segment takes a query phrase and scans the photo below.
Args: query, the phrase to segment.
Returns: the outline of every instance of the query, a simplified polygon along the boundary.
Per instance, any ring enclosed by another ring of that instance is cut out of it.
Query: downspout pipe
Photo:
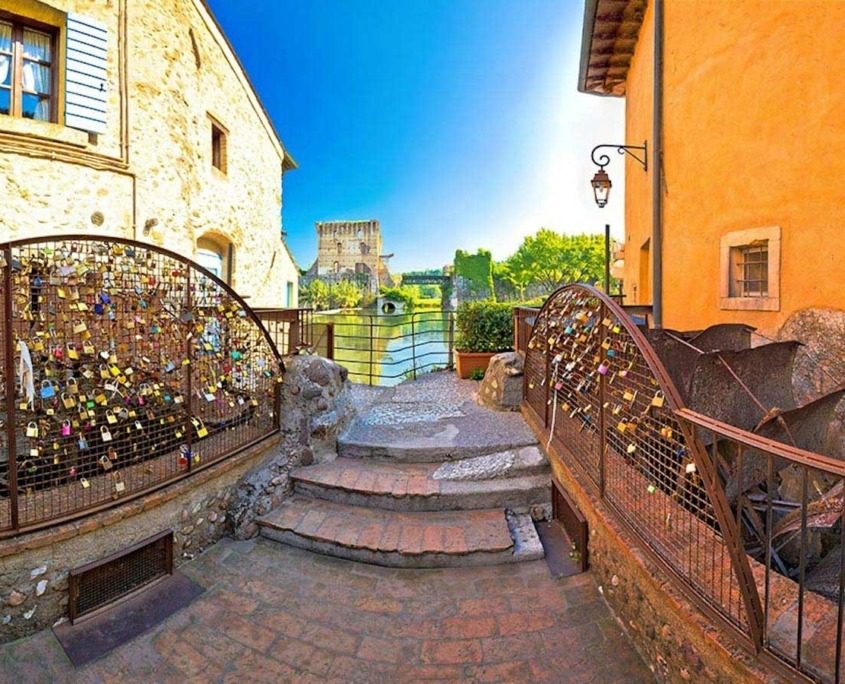
[[[652,152],[651,168],[653,169],[652,180],[652,258],[653,280],[652,312],[653,326],[658,329],[663,327],[663,262],[662,258],[663,230],[662,192],[663,160],[663,123],[664,21],[664,0],[654,0],[654,50],[653,73],[653,109]]]

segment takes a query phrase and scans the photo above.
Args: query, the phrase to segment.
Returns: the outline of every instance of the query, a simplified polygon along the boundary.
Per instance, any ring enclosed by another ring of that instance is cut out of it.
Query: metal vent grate
[[[69,618],[72,623],[78,618],[102,608],[166,575],[173,574],[173,534],[171,529],[142,541],[135,545],[103,559],[72,570],[69,574]]]

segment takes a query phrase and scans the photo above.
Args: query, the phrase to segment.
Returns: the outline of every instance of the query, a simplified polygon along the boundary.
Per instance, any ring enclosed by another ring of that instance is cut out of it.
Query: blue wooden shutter
[[[104,133],[106,128],[108,41],[108,30],[104,24],[70,12],[67,17],[66,54],[65,125],[93,133]]]

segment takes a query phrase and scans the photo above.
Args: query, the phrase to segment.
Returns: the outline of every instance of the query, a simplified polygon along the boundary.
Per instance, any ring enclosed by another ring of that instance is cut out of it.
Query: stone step
[[[423,463],[453,461],[529,446],[536,446],[537,442],[534,436],[527,437],[515,436],[511,439],[497,441],[480,439],[474,443],[455,444],[452,440],[453,434],[448,426],[443,432],[424,439],[401,439],[398,433],[394,438],[378,441],[352,436],[348,433],[337,440],[337,451],[340,456],[348,458],[363,458],[410,463]]]
[[[348,505],[296,495],[283,502],[281,506],[258,521],[262,536],[297,547],[337,557],[386,566],[422,568],[497,564],[542,558],[542,548],[528,516],[508,514],[501,510],[414,512],[400,512]]]
[[[537,444],[536,438],[519,413],[493,411],[479,407],[472,398],[478,384],[432,373],[427,377],[386,390],[352,422],[338,440],[338,455],[349,458],[371,458],[407,462],[438,462],[468,458]]]
[[[548,464],[535,446],[520,450],[442,464],[392,463],[358,459],[338,458],[334,461],[295,469],[291,474],[296,493],[345,504],[401,511],[425,511],[506,508],[517,511],[528,511],[533,504],[550,504],[550,478]]]

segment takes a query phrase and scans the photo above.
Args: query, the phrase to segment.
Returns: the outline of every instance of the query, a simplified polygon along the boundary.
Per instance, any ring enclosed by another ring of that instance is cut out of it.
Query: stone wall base
[[[174,560],[177,565],[191,559],[197,553],[231,531],[229,508],[233,491],[245,473],[279,449],[280,436],[273,436],[239,454],[152,493],[108,510],[67,523],[0,541],[0,643],[17,639],[53,625],[67,614],[67,578],[69,570],[121,550],[165,529],[174,530]]]

